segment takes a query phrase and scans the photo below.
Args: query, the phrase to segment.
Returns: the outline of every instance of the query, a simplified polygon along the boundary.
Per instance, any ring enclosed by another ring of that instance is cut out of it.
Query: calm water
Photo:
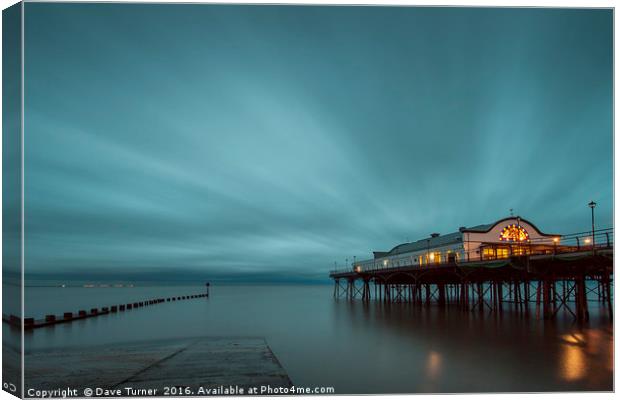
[[[26,335],[26,351],[55,347],[99,345],[108,343],[189,336],[264,336],[295,384],[307,386],[334,386],[337,393],[367,393],[582,390],[612,390],[613,360],[613,331],[603,314],[599,315],[596,303],[590,303],[591,321],[587,327],[578,327],[568,318],[553,322],[526,320],[507,313],[501,318],[464,313],[457,310],[424,309],[403,304],[384,305],[332,299],[332,286],[216,286],[211,286],[211,297],[159,305],[35,330]],[[137,287],[133,288],[28,288],[26,300],[27,314],[35,317],[150,298],[199,293],[204,287]],[[4,324],[5,338],[10,329]]]

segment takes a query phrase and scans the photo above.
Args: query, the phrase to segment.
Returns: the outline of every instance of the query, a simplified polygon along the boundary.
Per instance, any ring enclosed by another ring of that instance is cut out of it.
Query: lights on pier
[[[588,237],[589,238],[585,238],[585,241],[584,239],[585,244],[589,244],[591,243],[591,239]]]
[[[525,241],[529,241],[529,233],[520,225],[512,224],[507,226],[501,231],[499,239],[500,241],[521,242]]]

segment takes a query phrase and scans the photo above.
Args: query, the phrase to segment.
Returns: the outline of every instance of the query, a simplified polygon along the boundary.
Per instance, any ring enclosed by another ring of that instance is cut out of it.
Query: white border
[[[545,7],[568,8],[615,8],[616,2],[596,0],[588,1],[570,0],[508,1],[504,0],[486,1],[476,0],[472,1],[456,0],[449,0],[444,2],[424,0],[391,0],[361,1],[343,0],[335,1],[317,0],[311,1],[290,0],[280,3],[272,1],[258,0],[234,1],[230,0],[208,1],[142,0],[120,1],[105,1],[83,0],[81,1],[48,1],[53,2],[99,3],[169,3],[192,4],[244,4],[341,5],[396,6],[432,6],[443,7],[458,6],[481,7]],[[25,19],[24,6],[22,2],[22,44],[21,109],[21,161],[22,175],[21,184],[22,196],[21,219],[21,229],[22,285],[21,302],[22,316],[24,312],[24,253],[25,239],[24,224],[25,220],[24,197],[24,175],[24,145],[25,141],[24,132],[25,123],[24,112],[24,86],[25,82],[24,69],[25,56],[24,51],[24,27]],[[584,393],[517,394],[483,394],[487,398],[515,399],[538,397],[567,400],[588,398],[593,399],[612,398],[613,394],[588,392]],[[617,201],[615,194],[617,171],[618,166],[615,162],[615,155],[619,153],[618,143],[615,139],[615,116],[617,111],[615,99],[616,87],[616,79],[615,44],[618,40],[615,15],[614,18],[614,113],[613,117],[614,139],[614,226],[618,225],[620,218],[615,212]],[[451,397],[459,399],[474,399],[481,394],[458,394]],[[378,398],[408,398],[414,395],[379,395]],[[17,3],[11,0],[0,0],[0,4],[3,9]],[[12,395],[0,390],[0,400],[16,399]],[[21,339],[22,343],[22,372],[24,365],[24,331],[22,327]],[[419,399],[430,399],[435,398],[439,395],[415,395]],[[618,369],[614,368],[614,383],[617,382]],[[337,396],[344,399],[357,398],[362,396]],[[618,345],[615,341],[613,350],[617,355]],[[617,311],[618,300],[614,297],[614,307]],[[320,396],[304,396],[305,398],[320,399]],[[29,2],[45,2],[45,0],[25,0]],[[296,397],[285,396],[277,398],[292,399]],[[22,374],[22,394],[24,389],[24,378]],[[0,19],[0,43],[1,41],[1,17]],[[2,244],[0,239],[0,253],[2,248]],[[0,166],[2,159],[0,150]],[[2,100],[0,95],[0,110]],[[2,179],[0,174],[0,189]],[[614,261],[614,270],[617,265]],[[0,91],[2,86],[0,81]],[[0,223],[2,218],[0,213]]]

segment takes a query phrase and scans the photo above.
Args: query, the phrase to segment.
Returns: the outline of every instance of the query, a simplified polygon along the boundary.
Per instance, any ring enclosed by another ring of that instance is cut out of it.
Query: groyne
[[[87,309],[81,309],[76,312],[67,311],[60,315],[52,314],[47,314],[43,319],[36,319],[32,317],[26,317],[22,320],[19,316],[2,314],[2,321],[16,327],[21,328],[23,322],[24,329],[29,330],[64,323],[111,314],[122,312],[128,312],[134,309],[153,306],[164,303],[182,301],[194,299],[209,298],[209,286],[207,285],[206,291],[202,293],[158,298],[153,298],[145,300]]]

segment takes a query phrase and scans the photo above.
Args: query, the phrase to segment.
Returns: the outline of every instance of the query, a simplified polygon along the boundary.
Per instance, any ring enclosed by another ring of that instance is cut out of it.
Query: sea
[[[277,284],[234,285],[212,283],[209,297],[160,304],[28,331],[24,339],[26,353],[55,348],[96,346],[124,342],[191,337],[263,337],[295,385],[309,387],[333,387],[336,394],[498,392],[583,391],[613,391],[613,326],[603,305],[592,300],[589,305],[590,319],[585,325],[576,324],[569,313],[563,311],[552,321],[524,317],[511,311],[509,306],[502,314],[465,312],[455,307],[420,306],[404,303],[386,304],[374,301],[334,299],[332,285]],[[204,293],[205,285],[170,285],[158,284],[95,287],[43,285],[26,287],[25,302],[26,315],[38,319],[48,315],[139,301]],[[18,340],[20,332],[3,323],[3,343]],[[5,287],[5,298],[19,289]]]

